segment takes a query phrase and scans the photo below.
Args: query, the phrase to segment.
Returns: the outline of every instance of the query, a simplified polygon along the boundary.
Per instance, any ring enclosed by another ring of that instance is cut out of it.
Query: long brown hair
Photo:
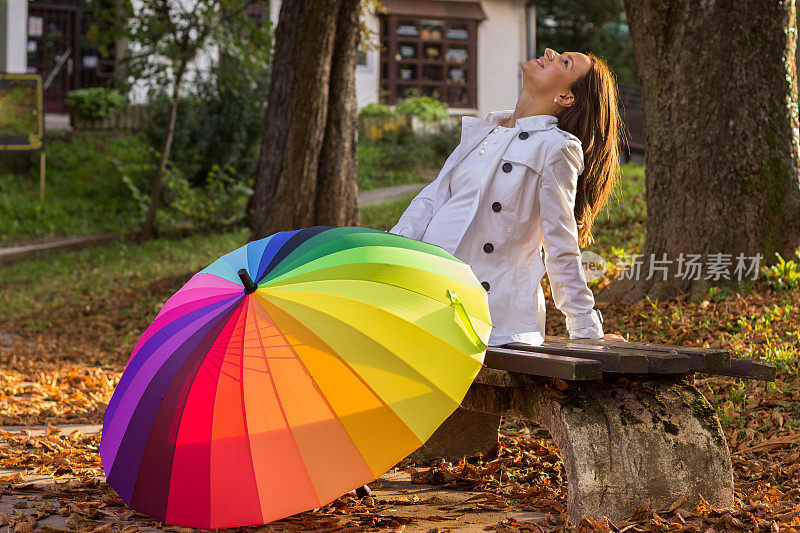
[[[575,98],[572,105],[564,110],[558,117],[558,127],[576,136],[582,141],[584,157],[584,170],[578,178],[574,212],[578,228],[579,246],[585,246],[593,242],[592,225],[599,212],[605,205],[614,187],[620,178],[620,139],[625,136],[625,127],[620,117],[616,78],[604,60],[590,53],[586,53],[592,63],[588,72],[572,84],[570,88]]]

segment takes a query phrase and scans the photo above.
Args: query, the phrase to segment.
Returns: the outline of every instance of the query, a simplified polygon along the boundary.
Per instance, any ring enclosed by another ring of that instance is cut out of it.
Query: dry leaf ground
[[[99,436],[54,428],[64,424],[98,424],[135,341],[167,298],[197,271],[223,253],[244,243],[244,231],[239,233],[153,241],[139,247],[120,242],[95,250],[61,254],[3,268],[0,272],[0,396],[0,425],[52,426],[40,432],[0,431],[0,467],[8,473],[0,479],[0,504],[14,501],[13,509],[0,515],[0,527],[15,531],[48,530],[48,517],[61,517],[65,527],[82,531],[148,530],[160,525],[126,508],[112,490],[97,477],[102,471],[97,449]],[[462,507],[485,512],[493,520],[464,526],[478,530],[490,526],[501,531],[800,531],[800,374],[798,368],[800,290],[777,292],[758,279],[738,294],[718,293],[698,305],[681,299],[604,305],[605,330],[629,335],[632,340],[728,348],[741,357],[765,358],[780,367],[775,384],[697,375],[700,388],[717,410],[731,448],[735,472],[736,507],[722,510],[702,504],[693,509],[651,509],[644,505],[626,521],[584,519],[578,524],[570,524],[565,515],[566,484],[558,451],[543,431],[511,420],[505,425],[499,457],[490,463],[471,457],[459,464],[421,465],[400,464],[401,471],[417,482],[432,484],[446,491],[471,491]],[[260,530],[410,530],[447,529],[450,516],[459,513],[451,504],[411,499],[401,506],[434,505],[438,515],[392,512],[399,504],[378,496],[361,501],[348,494],[324,508],[287,519]],[[563,322],[555,308],[548,308],[548,334],[564,335]],[[521,519],[526,511],[540,517],[534,521]]]

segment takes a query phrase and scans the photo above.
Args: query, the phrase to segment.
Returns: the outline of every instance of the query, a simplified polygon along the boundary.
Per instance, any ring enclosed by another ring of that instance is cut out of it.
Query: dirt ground
[[[17,479],[16,489],[6,490],[0,496],[0,522],[7,527],[13,525],[12,531],[57,531],[61,530],[102,531],[184,531],[184,528],[162,527],[145,517],[120,506],[104,484],[105,477],[101,475],[68,479],[42,474],[23,475],[24,469],[0,469],[0,479]],[[510,518],[524,523],[544,519],[544,513],[507,508],[496,496],[486,492],[447,489],[442,486],[413,482],[413,469],[394,469],[369,485],[373,496],[361,499],[361,505],[378,519],[374,527],[361,526],[353,529],[366,529],[400,531],[412,533],[442,530],[470,532],[483,531]],[[78,431],[85,437],[97,437],[103,426],[87,424],[58,425],[61,434],[68,435]],[[42,426],[6,426],[2,430],[36,438],[47,436],[47,428]],[[245,528],[257,530],[308,529],[304,527],[298,528],[297,520],[290,520],[286,523],[276,523],[265,528]],[[357,515],[359,510],[357,505],[351,510]]]

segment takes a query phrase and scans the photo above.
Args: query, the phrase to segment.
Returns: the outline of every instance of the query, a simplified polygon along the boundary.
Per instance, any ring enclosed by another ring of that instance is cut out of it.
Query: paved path
[[[498,524],[508,518],[514,518],[522,522],[540,519],[546,515],[537,512],[499,509],[493,502],[495,497],[490,493],[445,489],[438,485],[417,484],[412,482],[411,474],[405,471],[391,470],[370,485],[374,500],[383,508],[375,514],[390,517],[412,517],[417,519],[404,527],[403,533],[420,533],[442,528],[464,532],[478,532],[485,531],[486,526]],[[42,475],[24,475],[24,481],[41,488],[41,492],[35,490],[28,490],[21,494],[4,493],[0,499],[0,512],[10,516],[29,515],[37,506],[55,503],[54,497],[46,492],[53,482],[53,477]],[[63,435],[77,430],[86,435],[99,434],[103,428],[99,425],[77,424],[57,425]],[[35,522],[37,529],[47,525],[52,528],[69,529],[66,517],[54,514]],[[11,431],[27,430],[34,436],[40,436],[46,433],[46,426],[3,426],[2,430]],[[132,522],[144,531],[174,531],[170,529],[146,527],[140,522]],[[23,470],[0,469],[0,476],[12,475]],[[58,481],[62,483],[66,480],[62,476]],[[65,500],[61,494],[56,500]]]
[[[399,198],[411,193],[419,192],[423,188],[430,182],[425,183],[411,184],[392,187],[381,188],[360,192],[358,202],[360,207],[378,204]]]
[[[72,237],[53,239],[46,242],[4,248],[0,248],[0,266],[22,260],[38,253],[50,251],[54,251],[77,250],[110,242],[118,238],[120,234],[114,233],[108,233],[81,237]]]

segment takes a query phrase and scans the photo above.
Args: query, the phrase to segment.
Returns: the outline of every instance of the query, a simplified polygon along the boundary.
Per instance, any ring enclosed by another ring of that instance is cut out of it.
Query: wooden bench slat
[[[586,347],[601,348],[607,351],[621,355],[640,355],[653,360],[651,367],[659,369],[656,373],[670,373],[667,368],[676,368],[675,373],[684,373],[688,371],[700,371],[707,369],[727,368],[730,363],[730,354],[727,350],[719,349],[688,349],[691,347],[680,347],[669,345],[654,345],[647,343],[608,341],[589,339],[574,339],[548,338],[543,345],[557,347],[571,350],[580,350]],[[678,361],[688,360],[688,370],[683,362]],[[667,364],[667,359],[675,359],[675,361],[670,360]]]
[[[597,380],[602,378],[602,368],[600,362],[595,360],[549,354],[535,353],[507,348],[491,347],[485,351],[484,365],[489,368],[503,370],[525,374],[580,381],[587,380]]]
[[[689,355],[674,353],[663,353],[659,354],[646,354],[649,364],[648,373],[655,374],[682,374],[691,372],[691,367]]]
[[[646,356],[636,353],[621,353],[609,350],[602,346],[580,346],[566,347],[542,345],[538,346],[522,343],[508,343],[508,348],[532,352],[595,360],[601,363],[602,372],[613,373],[648,373],[649,364]]]
[[[731,358],[730,365],[726,368],[702,371],[700,372],[711,374],[738,377],[766,381],[774,381],[775,379],[777,370],[775,366],[764,362],[738,358]]]
[[[623,348],[635,348],[658,352],[666,352],[677,351],[678,353],[689,354],[696,353],[701,354],[717,352],[723,352],[727,353],[727,350],[720,348],[707,348],[692,346],[661,344],[655,344],[646,342],[634,341],[622,341],[598,339],[569,339],[557,336],[547,336],[545,344],[552,342],[580,343],[592,345],[611,346]]]

